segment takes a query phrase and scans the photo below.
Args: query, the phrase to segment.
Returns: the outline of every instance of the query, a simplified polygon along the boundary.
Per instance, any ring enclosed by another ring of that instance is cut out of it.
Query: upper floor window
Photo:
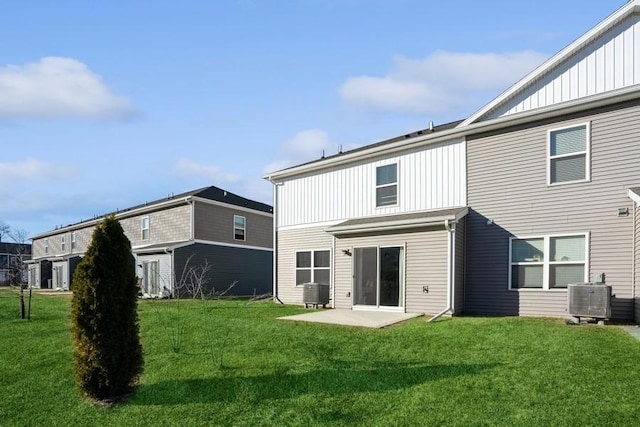
[[[72,250],[76,248],[76,232],[72,232],[71,235],[71,248]]]
[[[66,245],[66,236],[62,234],[60,242],[61,246],[61,250],[64,251],[65,251]]]
[[[246,219],[244,216],[234,215],[234,239],[237,240],[242,240],[242,241],[246,240]]]
[[[393,205],[397,204],[397,195],[398,191],[397,180],[397,163],[376,167],[376,207]]]
[[[578,181],[584,181],[589,179],[590,171],[590,164],[589,153],[590,149],[589,124],[582,124],[582,125],[548,131],[548,151],[549,155],[548,164],[548,184],[555,184]]]
[[[510,244],[510,289],[526,288],[545,289],[566,288],[568,284],[585,282],[587,274],[586,268],[587,264],[586,256],[587,252],[587,234],[556,236],[548,236],[520,239],[512,238]]]
[[[48,239],[44,239],[44,253],[48,255],[49,249]]]
[[[142,218],[141,219],[141,239],[144,240],[148,240],[150,236],[149,229],[149,218],[150,217],[146,216]]]
[[[296,252],[296,285],[313,282],[313,283],[330,284],[330,250],[314,250],[312,251],[304,251]]]

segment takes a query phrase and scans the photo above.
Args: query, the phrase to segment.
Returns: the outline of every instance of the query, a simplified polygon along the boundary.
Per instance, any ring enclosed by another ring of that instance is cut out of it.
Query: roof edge
[[[484,106],[458,125],[458,127],[465,127],[475,122],[496,107],[511,97],[531,83],[571,56],[624,19],[632,14],[636,12],[640,12],[640,0],[630,0],[610,15],[601,21],[577,39],[561,50],[531,72],[517,82],[500,95]]]
[[[275,184],[282,180],[306,173],[314,172],[351,163],[357,161],[405,150],[409,148],[417,148],[422,146],[445,142],[452,142],[458,138],[464,138],[469,135],[545,119],[558,115],[563,115],[620,103],[638,98],[640,94],[640,84],[582,98],[492,119],[441,131],[437,133],[418,136],[380,146],[374,144],[368,148],[347,152],[339,156],[299,165],[264,175],[263,178]]]

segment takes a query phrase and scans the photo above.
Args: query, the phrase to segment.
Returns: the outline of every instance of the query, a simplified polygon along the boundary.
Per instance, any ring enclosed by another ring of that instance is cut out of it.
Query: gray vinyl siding
[[[637,145],[640,138],[640,108],[636,105],[626,105],[572,117],[499,133],[467,138],[468,202],[472,209],[467,218],[467,234],[465,308],[467,312],[527,315],[566,316],[567,296],[565,290],[508,290],[509,252],[509,236],[519,237],[555,234],[589,233],[589,281],[598,273],[605,273],[607,283],[613,287],[612,317],[630,320],[633,316],[632,290],[633,216],[618,217],[617,208],[632,208],[632,202],[627,196],[627,188],[640,185],[640,150]],[[553,186],[547,186],[547,130],[591,122],[591,181]],[[492,225],[486,224],[489,219],[494,220]]]
[[[185,204],[130,217],[120,219],[120,223],[123,228],[126,235],[131,242],[132,246],[138,246],[189,240],[191,237],[191,205]],[[149,239],[142,241],[142,234],[141,221],[143,217],[149,217]]]
[[[33,239],[32,242],[32,253],[33,259],[41,258],[42,257],[46,256],[49,254],[45,254],[45,245],[44,243],[45,239],[43,238],[39,238],[37,239]]]
[[[197,240],[201,240],[257,247],[269,248],[273,248],[273,219],[272,215],[263,215],[242,210],[230,208],[212,204],[199,202],[194,202],[194,216],[195,220],[194,237]],[[234,215],[242,216],[246,218],[246,228],[245,232],[246,240],[243,241],[234,239]]]
[[[211,267],[211,280],[207,284],[207,289],[219,292],[226,290],[234,281],[238,282],[225,296],[250,296],[267,294],[272,292],[273,251],[223,246],[210,244],[196,243],[185,247],[179,248],[174,251],[174,270],[179,278],[186,265],[202,266],[208,263]]]
[[[61,256],[75,254],[80,255],[85,252],[91,240],[95,226],[89,226],[71,231],[67,230],[59,233],[50,235],[45,238],[33,239],[33,259],[37,258]],[[76,232],[76,246],[72,250],[71,243],[71,236],[72,232]],[[61,236],[65,235],[65,249],[62,251],[61,242]],[[45,239],[48,239],[48,253],[45,253]]]
[[[367,246],[405,246],[405,311],[413,313],[436,313],[445,309],[447,304],[447,261],[448,233],[442,226],[411,232],[359,235],[336,238],[335,263],[335,307],[351,309],[352,305],[352,265],[353,257],[344,255],[341,250]],[[428,286],[428,293],[423,292],[423,286]]]
[[[127,237],[131,242],[132,246],[138,246],[189,240],[191,236],[191,206],[186,204],[157,211],[120,219],[119,221]],[[48,235],[48,254],[44,252],[44,237],[33,240],[33,248],[34,258],[51,257],[75,254],[82,255],[90,244],[96,225],[84,226],[80,226],[74,230],[66,229],[58,233]],[[150,238],[142,241],[141,218],[149,216],[150,228]],[[76,232],[76,246],[72,251],[71,244],[71,232]],[[61,246],[61,235],[65,235],[65,250]]]
[[[465,240],[466,217],[460,220],[456,225],[455,258],[455,277],[454,300],[454,314],[464,313],[464,290],[465,276],[464,278],[465,270]]]
[[[311,227],[309,228],[278,231],[277,272],[278,282],[277,291],[279,299],[284,303],[289,304],[303,304],[302,294],[303,290],[302,286],[296,286],[296,251],[311,250],[332,250],[333,244],[333,236],[325,232],[325,227]],[[331,273],[334,283],[338,279],[335,275],[335,269],[333,263],[336,255],[332,255]],[[333,292],[329,294],[332,296]]]

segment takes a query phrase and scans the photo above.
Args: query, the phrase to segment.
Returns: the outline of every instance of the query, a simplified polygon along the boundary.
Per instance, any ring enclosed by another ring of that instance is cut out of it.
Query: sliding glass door
[[[402,296],[404,276],[403,265],[404,247],[363,247],[354,249],[354,284],[353,288],[354,292],[353,300],[354,306],[383,307],[402,307]]]

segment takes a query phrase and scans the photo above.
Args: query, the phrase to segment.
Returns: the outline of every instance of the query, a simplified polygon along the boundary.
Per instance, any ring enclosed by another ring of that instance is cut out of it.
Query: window
[[[397,194],[398,190],[397,185],[397,164],[394,163],[376,168],[376,207],[388,206],[397,204]]]
[[[296,285],[300,285],[306,283],[315,283],[330,284],[330,250],[313,250],[311,251],[304,251],[296,252]]]
[[[242,241],[246,240],[246,218],[243,216],[234,215],[234,239],[237,240],[242,240]]]
[[[74,250],[76,247],[76,234],[77,233],[73,232],[71,234],[71,250]]]
[[[548,170],[549,184],[557,184],[578,181],[584,181],[589,179],[589,124],[585,124],[578,126],[548,131],[548,151],[549,155]]]
[[[44,239],[44,253],[47,254],[48,254],[49,250],[48,239]]]
[[[144,240],[148,240],[150,235],[149,230],[149,217],[147,216],[142,218],[141,219],[141,239]]]
[[[566,288],[568,284],[584,282],[587,275],[586,271],[587,235],[582,234],[578,235],[537,237],[522,239],[512,238],[510,244],[510,289],[517,289],[530,288],[537,289],[547,289]]]
[[[61,250],[64,251],[65,251],[66,241],[65,243],[66,238],[65,240],[65,235],[62,235],[61,238]]]

